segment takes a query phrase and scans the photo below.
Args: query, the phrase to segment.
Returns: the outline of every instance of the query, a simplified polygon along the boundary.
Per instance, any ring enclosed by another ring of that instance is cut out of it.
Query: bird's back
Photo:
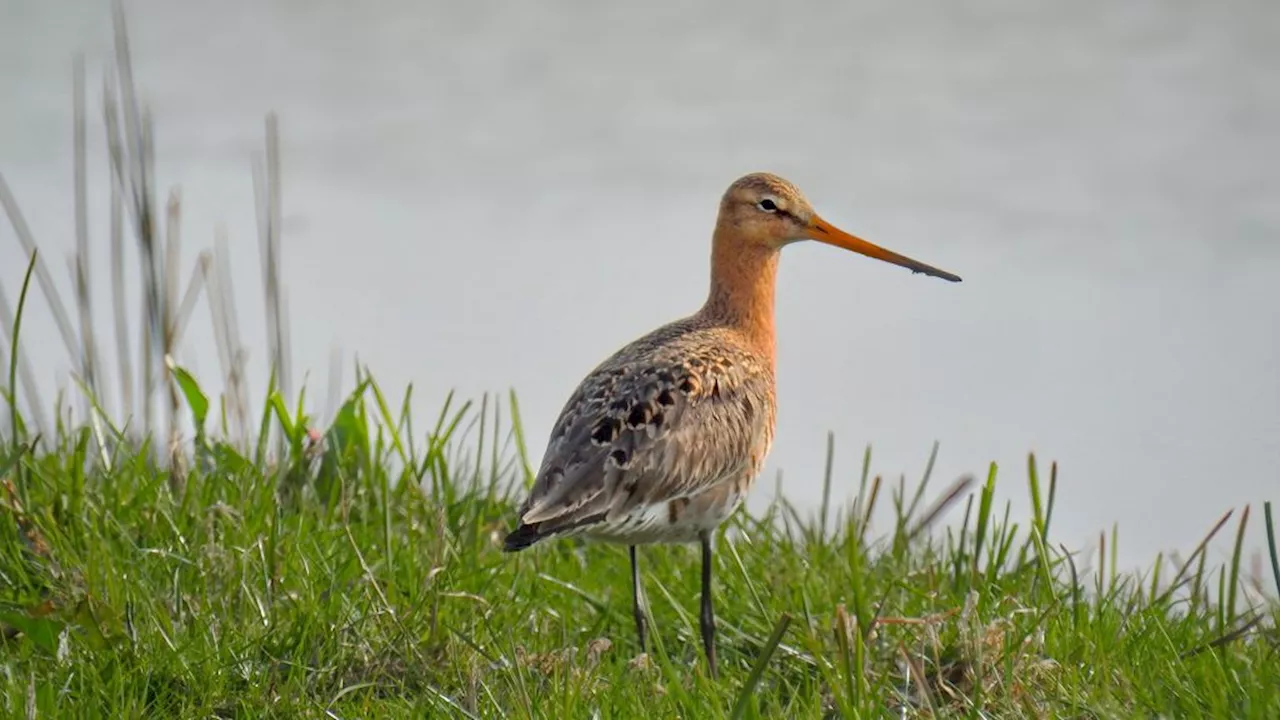
[[[756,349],[737,329],[694,316],[663,326],[623,347],[586,376],[567,402],[554,425],[536,481],[520,509],[521,525],[507,537],[507,550],[519,549],[548,536],[582,534],[629,543],[694,540],[698,531],[719,523],[741,500],[761,466],[772,441],[775,416],[773,357]]]

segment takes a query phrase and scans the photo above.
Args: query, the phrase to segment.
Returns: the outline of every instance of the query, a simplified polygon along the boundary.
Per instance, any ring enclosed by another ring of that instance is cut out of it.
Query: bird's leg
[[[636,546],[632,545],[629,549],[633,589],[633,612],[637,630],[641,653],[647,652],[646,621],[646,603],[641,583]]]
[[[707,658],[710,674],[713,679],[717,677],[717,665],[715,647],[715,622],[711,594],[712,564],[712,549],[710,532],[703,532],[700,536],[702,556],[702,586],[700,623],[704,649]]]

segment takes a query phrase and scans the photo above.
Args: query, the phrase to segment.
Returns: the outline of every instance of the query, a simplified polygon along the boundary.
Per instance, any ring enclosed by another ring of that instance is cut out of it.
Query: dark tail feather
[[[600,522],[605,518],[606,513],[602,512],[577,519],[570,522],[559,522],[555,519],[538,523],[522,524],[505,537],[503,552],[514,552],[522,550],[542,540],[560,535],[573,530]]]
[[[504,538],[503,552],[514,552],[522,550],[547,537],[539,533],[538,524],[522,524]]]

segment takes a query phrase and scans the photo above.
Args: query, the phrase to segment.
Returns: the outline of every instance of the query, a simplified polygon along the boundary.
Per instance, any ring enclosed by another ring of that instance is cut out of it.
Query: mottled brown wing
[[[758,465],[770,442],[773,407],[770,370],[748,354],[717,347],[713,355],[680,352],[678,347],[663,346],[621,362],[618,355],[589,375],[562,411],[554,429],[532,492],[521,508],[521,523],[540,526],[539,536],[587,523],[612,521],[640,505],[692,495],[726,479],[739,476],[751,463]]]

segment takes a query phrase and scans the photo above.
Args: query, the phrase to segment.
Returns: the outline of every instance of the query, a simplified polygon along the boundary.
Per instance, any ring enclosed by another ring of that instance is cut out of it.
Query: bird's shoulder
[[[672,410],[717,400],[740,393],[769,394],[773,380],[772,363],[749,349],[746,343],[731,329],[704,325],[687,319],[660,327],[621,348],[586,375],[563,408],[553,428],[551,442],[573,434],[573,429],[586,423],[601,431],[595,439],[599,443],[616,434],[613,424],[632,429],[647,429],[649,435],[661,432],[673,418],[666,417]]]

